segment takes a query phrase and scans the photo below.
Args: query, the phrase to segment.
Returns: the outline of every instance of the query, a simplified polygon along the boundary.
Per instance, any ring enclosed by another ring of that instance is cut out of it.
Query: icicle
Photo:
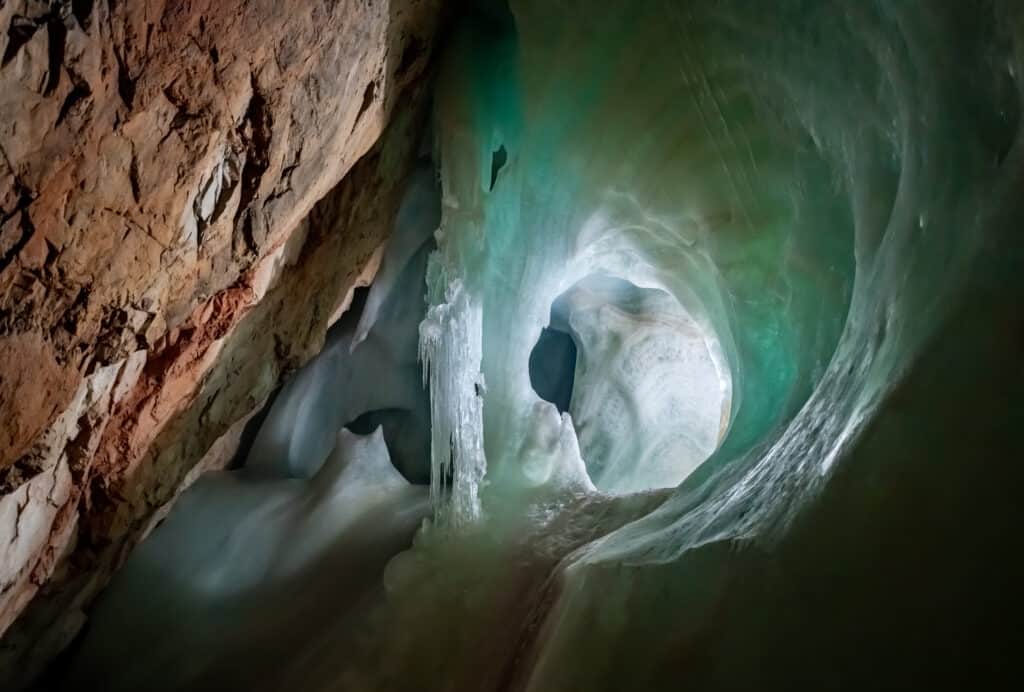
[[[456,526],[478,519],[480,515],[478,490],[486,471],[486,463],[483,446],[482,393],[483,381],[480,369],[482,358],[482,312],[480,306],[465,289],[460,279],[452,279],[444,288],[445,302],[431,306],[420,328],[420,356],[424,370],[424,378],[430,389],[432,428],[431,461],[431,499],[437,520]]]

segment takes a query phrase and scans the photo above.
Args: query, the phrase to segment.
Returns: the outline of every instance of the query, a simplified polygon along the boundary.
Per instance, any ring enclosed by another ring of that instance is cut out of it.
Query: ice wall
[[[472,291],[482,319],[479,368],[487,382],[481,424],[434,404],[485,437],[487,480],[478,511],[506,520],[504,499],[541,480],[523,462],[520,441],[535,435],[526,361],[552,299],[582,276],[599,271],[669,293],[719,339],[734,379],[730,428],[717,453],[650,514],[562,556],[503,676],[530,690],[637,689],[866,688],[884,681],[908,688],[1009,669],[1013,658],[992,614],[1014,589],[1001,544],[1010,539],[1019,453],[1021,373],[1013,354],[1022,248],[1019,241],[1021,18],[1018,3],[905,3],[896,1],[540,2],[513,0],[510,14],[482,4],[451,52],[438,104],[445,208],[440,250],[450,276]],[[554,508],[566,531],[592,516],[569,500]],[[440,651],[438,673],[462,681],[459,654]],[[499,150],[507,161],[494,178],[493,154]]]
[[[440,93],[439,110],[444,210],[438,260],[446,269],[433,275],[438,286],[454,284],[471,294],[482,317],[480,371],[486,383],[481,424],[459,416],[460,407],[435,403],[435,422],[450,415],[452,429],[483,430],[489,475],[516,483],[518,449],[537,399],[528,382],[528,355],[557,296],[585,277],[599,273],[669,293],[719,345],[733,381],[731,428],[717,458],[730,459],[778,429],[798,411],[830,360],[846,317],[854,274],[854,222],[836,176],[808,133],[804,113],[778,114],[782,86],[769,79],[769,66],[754,59],[758,46],[731,45],[721,29],[704,36],[703,27],[731,20],[671,4],[651,2],[595,12],[573,4],[512,4],[514,16],[490,9],[458,39]],[[465,339],[450,336],[443,348],[464,348]],[[497,151],[505,152],[506,163],[492,175]],[[435,444],[444,444],[445,432],[435,427]],[[436,287],[437,305],[452,305]],[[435,402],[449,396],[434,388]]]

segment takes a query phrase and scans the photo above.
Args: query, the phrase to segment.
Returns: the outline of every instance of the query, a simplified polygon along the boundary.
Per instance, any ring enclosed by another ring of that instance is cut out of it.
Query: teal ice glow
[[[734,459],[790,419],[803,404],[831,358],[846,317],[854,274],[853,224],[841,180],[802,122],[785,121],[776,115],[790,95],[759,76],[771,61],[798,59],[735,43],[742,37],[715,25],[717,17],[690,16],[671,4],[649,3],[595,12],[579,3],[514,3],[515,19],[484,14],[465,25],[448,59],[439,87],[438,128],[444,199],[439,258],[446,270],[434,272],[430,295],[443,304],[443,285],[454,280],[467,287],[482,314],[481,368],[486,385],[482,422],[488,476],[494,484],[515,484],[520,442],[533,424],[530,411],[536,399],[526,380],[528,354],[554,297],[584,276],[601,272],[669,292],[717,338],[734,381],[732,426],[712,466]],[[492,153],[503,145],[509,154],[491,191]],[[446,401],[434,407],[439,416],[457,417],[460,408]],[[451,429],[474,427],[473,421],[452,419]],[[442,447],[448,427],[438,426]],[[447,348],[464,348],[452,338]]]

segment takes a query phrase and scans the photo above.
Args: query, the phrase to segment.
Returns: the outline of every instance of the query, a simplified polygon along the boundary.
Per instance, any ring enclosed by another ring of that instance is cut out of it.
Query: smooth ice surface
[[[357,323],[347,314],[331,329],[322,352],[282,388],[258,434],[245,465],[250,471],[306,479],[317,470],[334,446],[336,433],[341,427],[371,413],[369,422],[382,423],[397,466],[412,480],[426,481],[428,474],[423,456],[429,427],[429,409],[422,387],[418,354],[418,324],[423,315],[424,272],[439,214],[435,175],[430,164],[423,164],[412,176],[397,215],[394,233],[385,253],[377,279],[370,288]]]
[[[269,477],[246,471],[208,473],[184,494],[165,523],[135,553],[93,615],[90,636],[86,638],[68,683],[77,689],[129,690],[240,689],[244,686],[273,687],[286,669],[277,658],[290,642],[310,642],[379,589],[379,581],[387,561],[406,546],[430,507],[426,487],[410,485],[392,465],[380,429],[363,437],[342,429],[332,454],[308,480]]]

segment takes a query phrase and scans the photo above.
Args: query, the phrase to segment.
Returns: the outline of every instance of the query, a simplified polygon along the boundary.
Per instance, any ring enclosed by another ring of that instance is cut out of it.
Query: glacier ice
[[[421,454],[429,424],[428,405],[420,384],[417,326],[424,310],[421,300],[427,258],[440,211],[434,193],[435,177],[431,165],[421,165],[411,178],[396,219],[394,235],[387,248],[380,269],[381,277],[371,286],[359,315],[348,313],[330,331],[322,352],[283,387],[258,433],[245,465],[249,470],[308,479],[333,449],[337,430],[361,417],[387,423],[384,427],[397,466],[411,478],[423,480],[426,474]]]
[[[999,632],[999,620],[1014,621],[1019,570],[1008,559],[1019,518],[1019,433],[1024,420],[1020,358],[1021,188],[1024,11],[1014,2],[931,3],[890,0],[778,0],[772,3],[584,0],[478,0],[458,18],[439,71],[434,129],[442,195],[436,250],[414,245],[426,227],[396,236],[391,265],[362,325],[349,327],[276,401],[246,473],[283,483],[314,484],[340,427],[354,414],[317,367],[343,372],[386,326],[387,305],[426,288],[427,307],[417,335],[403,329],[401,362],[428,386],[431,518],[402,553],[389,539],[412,529],[398,517],[426,512],[420,490],[373,519],[374,526],[338,539],[379,551],[356,604],[345,585],[351,566],[322,563],[310,579],[341,580],[337,596],[316,592],[323,620],[277,637],[246,618],[264,617],[269,629],[289,606],[277,600],[223,617],[210,637],[252,637],[248,654],[275,653],[275,675],[245,686],[313,690],[435,690],[917,689],[943,682],[984,689],[1015,668],[1015,643]],[[538,396],[530,379],[530,357],[544,329],[562,330],[577,342],[577,368],[567,412]],[[86,662],[125,645],[125,625],[105,618],[145,603],[136,570],[147,545],[113,585],[77,660]],[[225,587],[262,571],[231,572],[229,555],[276,555],[256,531],[191,574],[150,575],[146,589],[190,589],[220,573]],[[204,679],[227,683],[233,663],[201,657],[205,641],[177,649]],[[218,531],[248,489],[192,515]],[[189,538],[157,557],[187,565],[209,544]],[[315,545],[335,528],[302,526],[281,540]],[[317,549],[286,545],[280,566],[314,564]],[[145,659],[174,649],[169,645],[132,657],[159,688],[161,665]],[[189,595],[193,628],[222,611]],[[405,389],[396,402],[373,401],[373,410],[412,409],[413,391]],[[201,490],[199,484],[167,520],[169,534]],[[384,373],[383,344],[359,370]],[[398,279],[411,256],[423,259],[418,278]],[[276,537],[274,515],[244,510]]]
[[[729,416],[731,381],[716,339],[705,333],[671,296],[664,291],[638,288],[623,280],[605,276],[587,276],[556,299],[552,309],[552,327],[572,333],[578,353],[570,411],[590,478],[599,490],[616,494],[677,486],[714,451],[725,432]]]
[[[70,677],[72,686],[112,690],[240,688],[278,685],[285,670],[273,656],[288,639],[311,642],[337,625],[336,613],[324,610],[324,602],[341,612],[354,609],[377,590],[387,560],[408,545],[414,531],[430,510],[426,488],[409,484],[392,465],[380,428],[365,437],[341,429],[332,453],[310,479],[290,479],[243,471],[208,473],[184,494],[164,524],[138,549],[119,576],[111,595],[96,610],[91,627],[107,637],[86,637]]]
[[[284,636],[309,642],[327,636],[379,589],[386,561],[408,546],[416,529],[429,515],[429,402],[422,386],[418,354],[418,325],[425,311],[424,278],[439,214],[434,169],[428,163],[412,173],[381,268],[381,278],[331,329],[321,354],[293,376],[272,402],[241,469],[205,474],[183,494],[168,517],[133,555],[93,614],[90,629],[66,684],[107,690],[228,688],[282,684],[289,671],[271,656]],[[252,660],[254,650],[268,652],[261,664]]]

